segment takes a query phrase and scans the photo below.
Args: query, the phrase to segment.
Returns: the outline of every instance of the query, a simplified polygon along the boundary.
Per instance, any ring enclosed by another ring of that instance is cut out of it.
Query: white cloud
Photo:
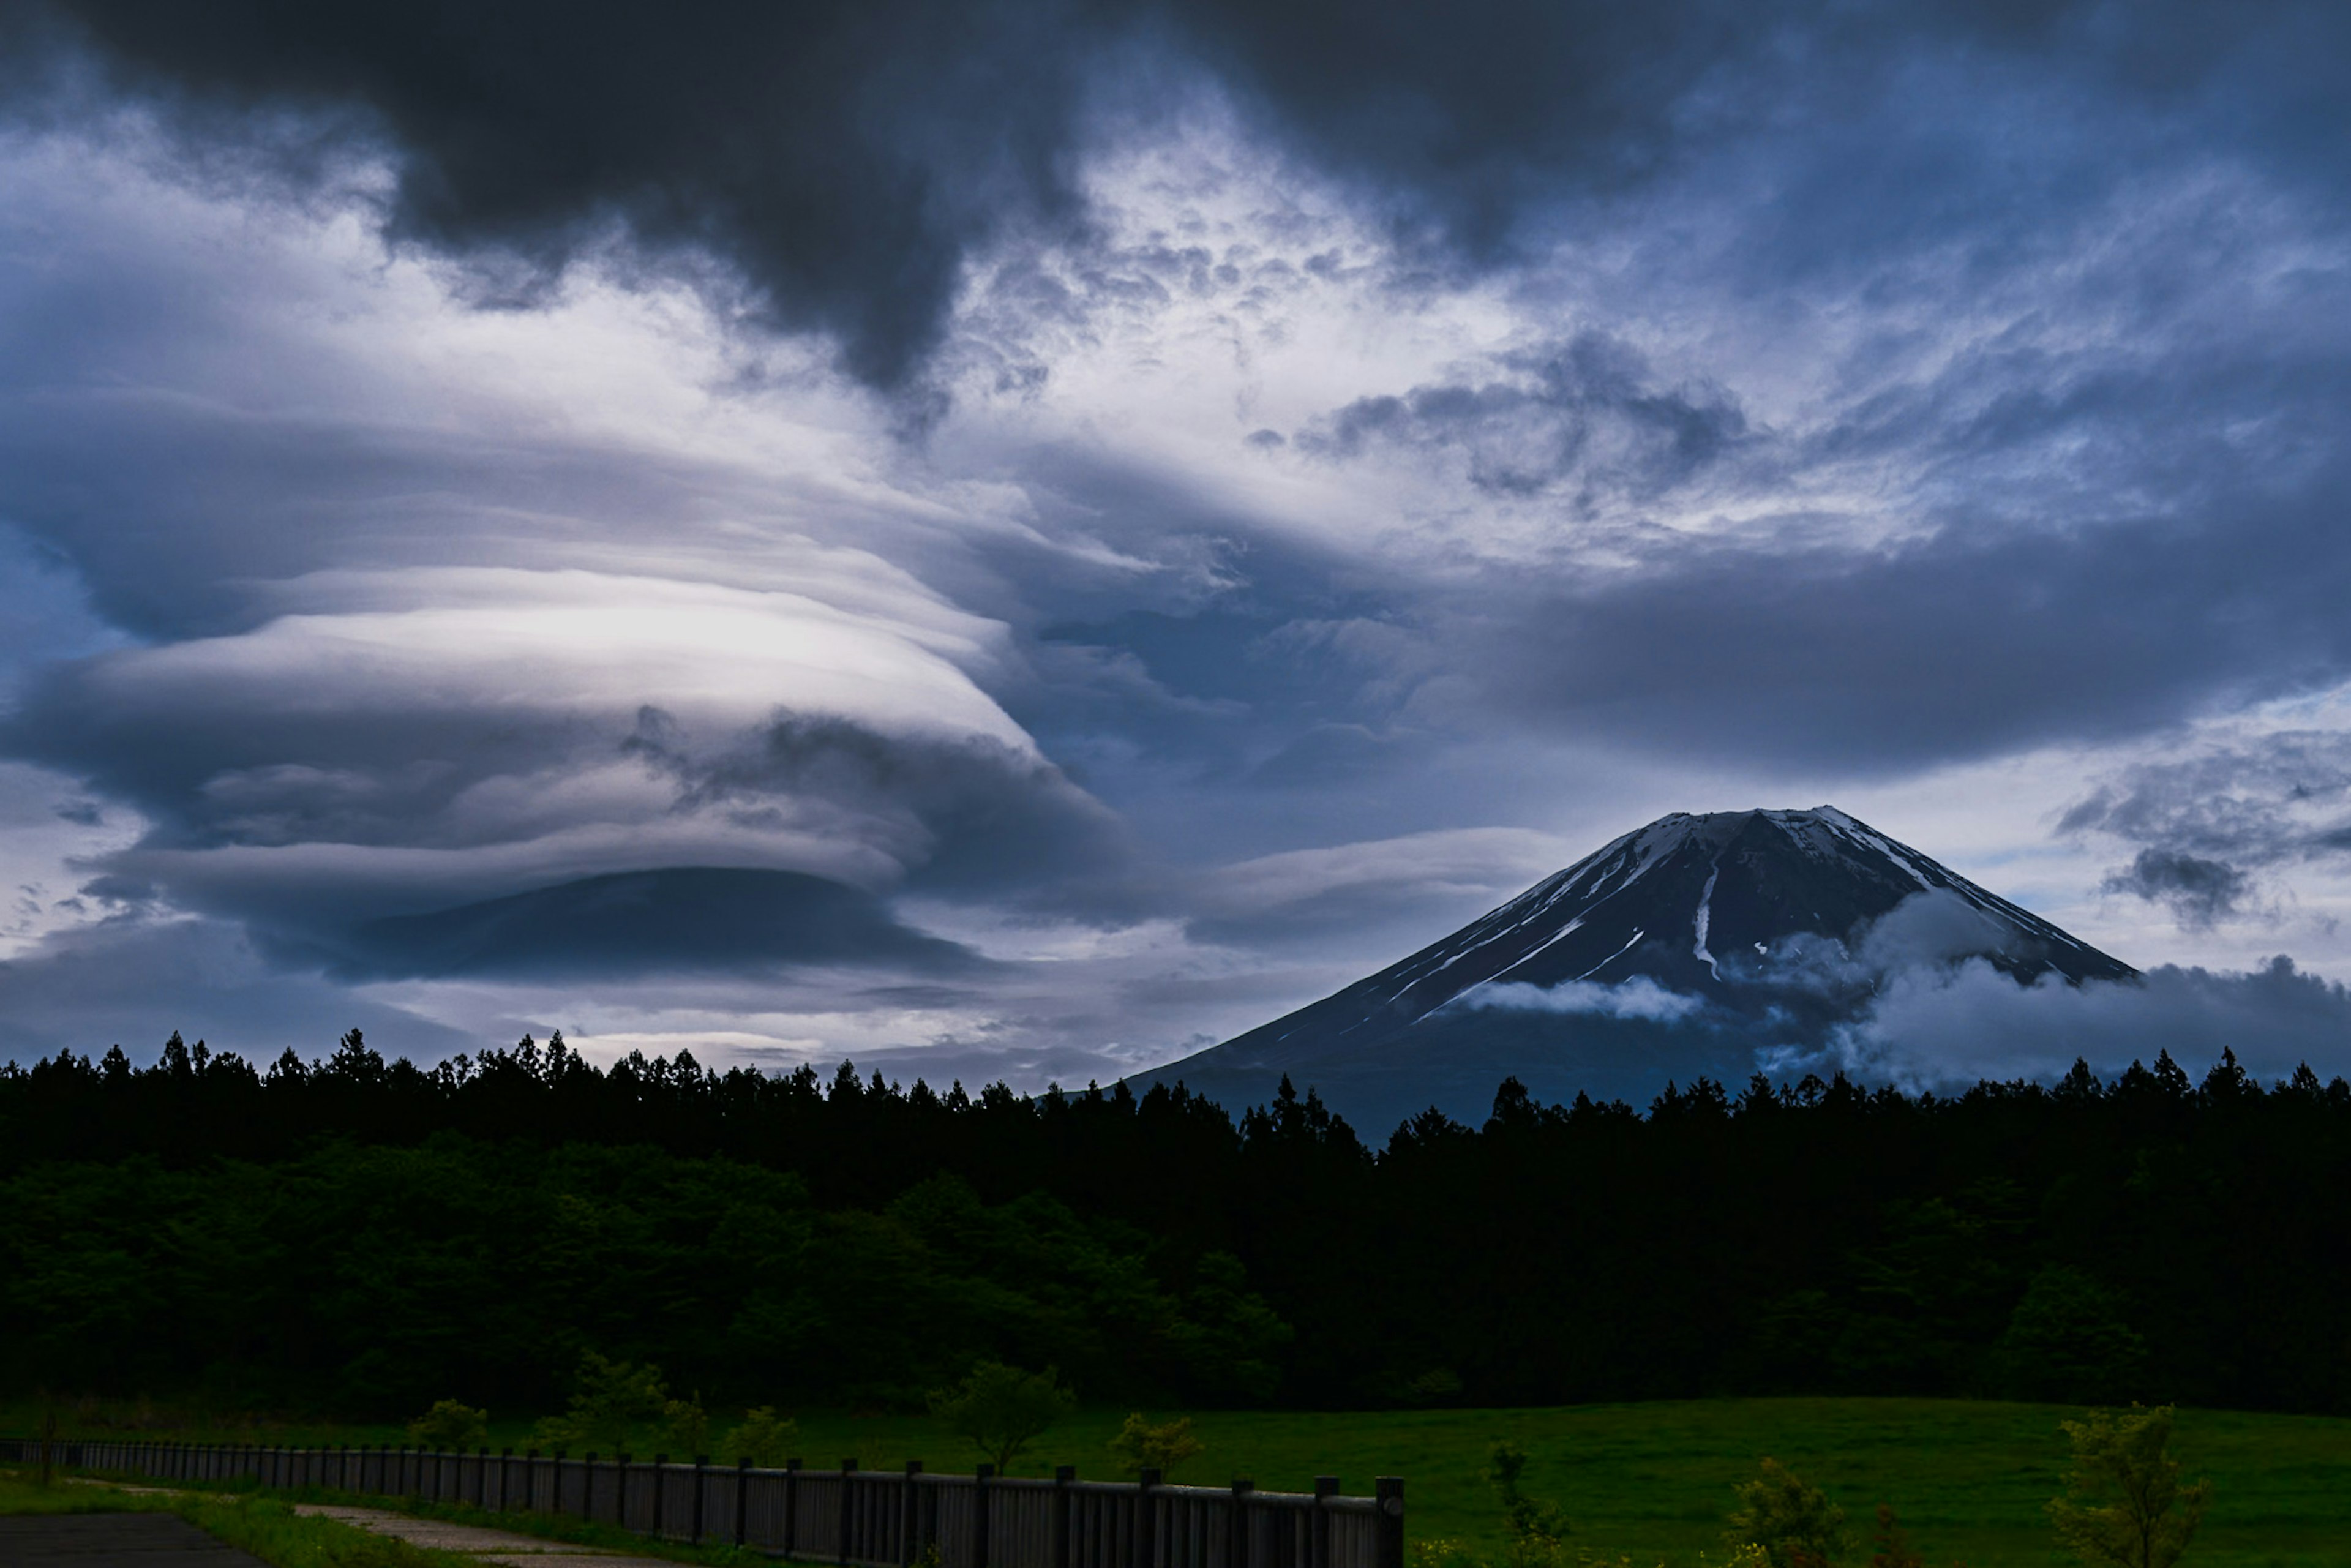
[[[1680,1022],[1702,1013],[1708,1005],[1704,998],[1674,992],[1644,976],[1612,984],[1569,980],[1549,988],[1522,982],[1488,983],[1469,989],[1450,1005],[1472,1009],[1588,1015],[1666,1023]]]

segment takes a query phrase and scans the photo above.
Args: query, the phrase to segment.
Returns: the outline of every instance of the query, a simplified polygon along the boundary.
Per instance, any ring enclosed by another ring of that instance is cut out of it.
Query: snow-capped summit
[[[1833,807],[1669,815],[1614,841],[1449,936],[1320,1001],[1147,1076],[1236,1100],[1260,1101],[1284,1072],[1345,1109],[1353,1099],[1374,1116],[1447,1103],[1447,1085],[1486,1097],[1506,1074],[1562,1092],[1625,1093],[1628,1085],[1702,1071],[1740,1079],[1754,1067],[1758,1047],[1815,1040],[1899,967],[1980,958],[2023,983],[2053,972],[2070,982],[2129,979],[2137,971]]]

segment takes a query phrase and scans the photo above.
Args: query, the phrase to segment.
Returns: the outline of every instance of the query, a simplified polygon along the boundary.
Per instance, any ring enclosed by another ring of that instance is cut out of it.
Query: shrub
[[[1192,1435],[1192,1422],[1188,1416],[1156,1425],[1150,1424],[1143,1412],[1130,1414],[1119,1433],[1107,1446],[1129,1473],[1138,1473],[1145,1468],[1155,1469],[1171,1479],[1178,1467],[1204,1451],[1204,1445]]]
[[[1725,1541],[1733,1546],[1750,1545],[1761,1549],[1772,1568],[1825,1568],[1849,1542],[1844,1511],[1831,1504],[1821,1490],[1803,1481],[1768,1456],[1754,1479],[1733,1486],[1739,1505],[1729,1517]]]
[[[672,1404],[657,1367],[611,1360],[591,1351],[584,1354],[566,1414],[539,1421],[535,1437],[544,1447],[616,1452],[628,1448],[634,1436],[646,1426],[669,1421]]]
[[[742,1421],[729,1430],[722,1442],[723,1457],[731,1459],[748,1458],[756,1467],[774,1468],[791,1456],[799,1440],[796,1420],[779,1417],[774,1406],[758,1406],[747,1411]]]
[[[487,1413],[484,1409],[470,1407],[451,1397],[436,1401],[424,1414],[408,1424],[407,1431],[412,1442],[422,1448],[444,1451],[469,1450],[483,1446],[486,1440]]]

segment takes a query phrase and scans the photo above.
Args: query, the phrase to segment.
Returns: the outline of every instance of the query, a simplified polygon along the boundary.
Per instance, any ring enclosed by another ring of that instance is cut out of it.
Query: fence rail
[[[845,1568],[903,1568],[931,1560],[940,1568],[1404,1568],[1403,1480],[1379,1478],[1374,1497],[1340,1496],[1337,1478],[1317,1477],[1313,1494],[1261,1492],[1244,1481],[1225,1489],[1166,1485],[1150,1469],[1135,1483],[1081,1481],[1065,1466],[1050,1479],[996,1476],[985,1464],[973,1475],[930,1474],[912,1461],[902,1470],[809,1469],[794,1459],[779,1469],[603,1456],[375,1448],[300,1448],[59,1439],[46,1446],[58,1467],[162,1480],[251,1481],[268,1488],[309,1487],[569,1515],[682,1542],[718,1542]],[[0,1439],[0,1454],[24,1464],[41,1458],[41,1439]]]

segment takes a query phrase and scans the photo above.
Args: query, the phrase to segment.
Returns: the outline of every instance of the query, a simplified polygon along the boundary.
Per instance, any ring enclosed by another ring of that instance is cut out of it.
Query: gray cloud
[[[2219,920],[2237,915],[2252,889],[2252,880],[2243,871],[2227,862],[2148,848],[2140,852],[2128,868],[2110,874],[2103,884],[2106,891],[2129,893],[2150,901],[2170,904],[2185,929],[2209,929]]]
[[[2070,806],[2057,824],[2064,834],[2104,833],[2142,846],[2130,864],[2109,874],[2105,888],[2170,904],[2184,929],[2210,929],[2220,921],[2267,913],[2258,899],[2262,874],[2308,862],[2335,860],[2351,850],[2351,739],[2332,731],[2297,729],[2210,743],[2187,755],[2130,765]]]
[[[1504,354],[1494,362],[1498,379],[1417,386],[1404,394],[1360,398],[1292,437],[1300,451],[1348,458],[1374,443],[1462,454],[1469,484],[1481,490],[1513,497],[1554,496],[1573,516],[1593,516],[1606,499],[1621,504],[1650,501],[1719,461],[1747,434],[1747,420],[1734,400],[1717,386],[1661,386],[1639,351],[1604,334],[1587,331],[1564,343]]]
[[[2265,1078],[2283,1079],[2305,1061],[2325,1078],[2351,1071],[2351,993],[2279,957],[2262,967],[2239,975],[2168,966],[2148,972],[2140,982],[2018,985],[1980,961],[1948,970],[1917,969],[1896,977],[1862,1020],[1840,1031],[1830,1049],[1819,1058],[1786,1053],[1772,1062],[1779,1071],[1827,1064],[1877,1080],[1944,1087],[1983,1079],[2053,1078],[2079,1057],[2109,1077],[2133,1061],[2150,1061],[2163,1050],[2193,1071],[2232,1049],[2247,1070]]]
[[[52,116],[93,95],[131,97],[176,119],[184,136],[214,144],[239,140],[298,175],[348,144],[383,146],[396,161],[385,220],[393,233],[471,258],[492,297],[528,298],[568,258],[623,232],[657,260],[713,256],[740,272],[772,320],[836,332],[861,374],[895,384],[934,347],[965,253],[1013,224],[1071,222],[1081,204],[1069,175],[1076,147],[1105,120],[1146,117],[1165,104],[1169,76],[1210,75],[1301,153],[1388,207],[1396,233],[1459,266],[1496,266],[1562,188],[1635,188],[1777,118],[1834,118],[1858,81],[1898,73],[1908,59],[1975,53],[2035,71],[2059,65],[2093,89],[2178,114],[2227,93],[2210,130],[2325,170],[2340,134],[2312,111],[2340,97],[2341,17],[2326,6],[2162,7],[2116,29],[2095,5],[1941,5],[1892,17],[1825,5],[1763,13],[1710,0],[1626,9],[1593,1],[1533,8],[1491,0],[1425,15],[1405,7],[1371,14],[1327,1],[1081,4],[706,5],[652,26],[630,5],[510,5],[490,18],[457,5],[350,4],[326,11],[256,0],[208,7],[204,18],[124,0],[15,0],[0,16],[16,96]],[[1841,210],[1898,232],[1884,204],[1863,200]]]
[[[668,868],[592,878],[423,915],[381,917],[356,923],[340,941],[277,935],[271,945],[296,965],[320,963],[347,979],[501,974],[579,981],[649,972],[690,974],[705,970],[771,970],[789,965],[824,964],[884,967],[906,973],[967,973],[978,966],[967,950],[902,926],[870,894],[797,873],[720,868]]]
[[[52,936],[37,947],[0,962],[0,1016],[7,1019],[0,1052],[21,1061],[67,1050],[97,1053],[119,1042],[135,1061],[150,1060],[172,1031],[262,1062],[290,1048],[307,1056],[327,1053],[342,1030],[360,1026],[383,1050],[428,1061],[479,1047],[483,1039],[312,974],[288,973],[234,926],[217,922],[121,918]]]

